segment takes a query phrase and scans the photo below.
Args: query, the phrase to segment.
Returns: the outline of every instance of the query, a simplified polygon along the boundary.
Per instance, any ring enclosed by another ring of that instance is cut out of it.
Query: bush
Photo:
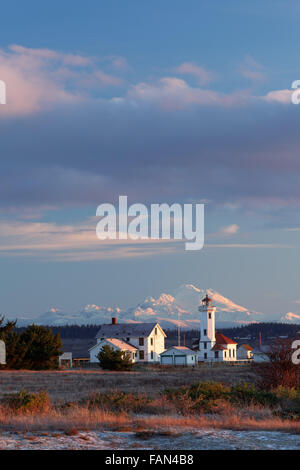
[[[264,391],[257,389],[252,385],[246,383],[233,386],[229,386],[216,382],[200,382],[194,385],[181,387],[178,389],[169,389],[164,392],[168,400],[173,403],[181,414],[189,414],[201,412],[211,413],[216,412],[221,405],[227,403],[236,406],[246,406],[257,405],[273,407],[278,404],[279,400],[275,393],[270,391]]]
[[[97,407],[104,409],[108,409],[117,412],[129,412],[138,413],[145,412],[148,406],[154,399],[149,398],[143,394],[138,394],[128,393],[120,391],[113,391],[115,392],[101,393],[96,393],[91,395],[88,399],[88,406],[92,408]]]
[[[256,366],[256,370],[261,379],[258,384],[261,389],[273,389],[281,386],[287,388],[300,388],[300,367],[292,362],[292,354],[293,352],[290,340],[277,339],[267,354],[269,362],[262,364]]]
[[[116,370],[120,371],[131,370],[133,365],[128,353],[122,351],[116,350],[105,344],[102,348],[97,357],[99,361],[99,365],[102,369],[111,370]]]
[[[256,405],[269,406],[274,407],[278,403],[278,399],[275,393],[269,391],[265,391],[256,389],[254,385],[250,385],[246,383],[242,383],[244,384],[239,384],[235,386],[231,387],[230,396],[231,402],[243,405]]]
[[[39,412],[37,413],[47,412],[51,406],[51,401],[46,391],[42,391],[35,393],[31,393],[25,390],[26,389],[22,389],[19,392],[12,394],[5,398],[4,403],[11,409],[16,412],[22,412],[26,413]]]

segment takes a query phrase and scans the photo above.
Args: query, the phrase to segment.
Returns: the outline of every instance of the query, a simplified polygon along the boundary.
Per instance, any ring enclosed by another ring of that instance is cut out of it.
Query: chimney
[[[112,325],[116,325],[117,323],[117,318],[116,317],[112,317]]]

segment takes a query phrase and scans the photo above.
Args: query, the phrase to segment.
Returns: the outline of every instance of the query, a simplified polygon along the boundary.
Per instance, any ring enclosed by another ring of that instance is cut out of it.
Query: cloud
[[[7,50],[0,49],[0,61],[1,79],[6,83],[7,93],[7,105],[1,106],[0,117],[13,116],[24,116],[57,106],[79,103],[86,100],[86,93],[91,87],[104,86],[118,86],[122,83],[122,79],[98,69],[92,58],[74,54],[66,54],[47,49],[32,49],[17,45],[10,45]]]
[[[174,72],[179,74],[186,75],[190,75],[196,77],[197,81],[200,85],[204,85],[212,81],[214,77],[214,74],[203,67],[197,65],[191,62],[184,62],[174,69]]]
[[[272,102],[284,104],[291,104],[292,102],[292,95],[294,91],[295,90],[284,89],[282,90],[276,90],[268,92],[263,98],[266,101],[272,103]]]
[[[255,81],[263,81],[267,78],[266,77],[265,67],[263,66],[254,59],[249,55],[246,55],[244,59],[239,68],[241,75],[248,79]]]
[[[221,235],[230,236],[237,234],[240,228],[237,224],[231,224],[231,225],[221,228],[219,232]]]
[[[210,207],[235,207],[236,215],[250,209],[272,218],[288,207],[295,211],[300,204],[299,174],[300,170],[298,120],[299,106],[282,106],[281,91],[267,93],[263,96],[252,96],[246,91],[226,93],[190,85],[181,78],[165,77],[158,80],[129,85],[106,69],[98,69],[96,59],[44,49],[26,49],[19,45],[0,52],[1,70],[13,78],[6,83],[16,83],[8,93],[12,103],[0,106],[0,117],[7,117],[7,113],[23,119],[1,119],[0,133],[1,149],[0,174],[0,211],[28,218],[45,210],[65,209],[71,207],[96,207],[102,202],[113,202],[121,194],[127,194],[131,202],[190,202],[210,201]],[[109,89],[122,85],[123,91],[119,97]],[[83,65],[67,65],[71,62]],[[297,218],[293,218],[293,224],[297,224]]]
[[[204,106],[212,105],[231,106],[238,103],[242,104],[247,99],[247,95],[243,93],[224,94],[213,90],[204,89],[195,87],[195,88],[189,86],[186,81],[175,77],[163,77],[155,83],[148,83],[142,82],[132,86],[127,94],[127,98],[135,102],[141,102],[156,105],[161,108],[168,111],[181,110],[197,105]]]
[[[126,240],[99,240],[96,235],[96,224],[99,219],[94,218],[84,223],[79,223],[71,225],[63,224],[40,222],[12,221],[0,221],[0,257],[10,256],[11,257],[31,257],[51,261],[83,261],[105,259],[143,257],[172,253],[176,250],[176,242],[173,240],[153,240],[149,239],[135,241],[130,239]]]

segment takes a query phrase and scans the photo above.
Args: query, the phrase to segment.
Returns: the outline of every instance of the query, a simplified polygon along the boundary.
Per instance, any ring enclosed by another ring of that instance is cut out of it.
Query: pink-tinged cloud
[[[284,89],[282,90],[276,90],[268,92],[263,98],[263,100],[271,103],[274,102],[274,103],[291,104],[292,102],[292,94],[295,90]]]
[[[127,239],[123,240],[115,239],[98,240],[96,233],[96,225],[99,218],[94,218],[84,222],[72,225],[41,222],[15,221],[0,221],[0,257],[13,256],[27,256],[38,257],[43,259],[60,261],[83,261],[99,259],[139,257],[144,257],[161,254],[175,253],[178,243],[173,240],[161,240],[143,239],[137,240]]]
[[[142,102],[156,105],[165,110],[170,111],[184,109],[194,105],[212,105],[231,106],[238,103],[243,103],[247,98],[246,93],[240,93],[228,95],[216,91],[199,88],[190,87],[187,82],[181,79],[173,77],[164,77],[154,84],[150,84],[143,82],[136,85],[132,86],[127,95],[128,99],[134,102]]]
[[[120,78],[106,73],[95,66],[92,58],[74,54],[66,54],[47,49],[32,49],[17,45],[12,45],[6,50],[0,49],[0,63],[1,79],[6,85],[6,98],[7,104],[0,109],[0,117],[13,116],[20,116],[34,113],[65,103],[70,104],[84,101],[91,88],[110,86],[118,86],[123,82]],[[72,87],[68,87],[71,81]]]
[[[266,78],[265,68],[251,57],[252,56],[246,55],[243,62],[242,63],[239,68],[239,70],[242,76],[253,81],[264,81]]]
[[[191,62],[184,62],[174,69],[174,72],[179,74],[186,75],[190,75],[196,77],[197,80],[200,85],[204,85],[210,82],[214,79],[214,77],[213,73],[207,70],[203,67],[197,65]]]
[[[236,224],[231,224],[231,225],[224,227],[221,228],[220,233],[221,234],[227,236],[232,236],[238,233],[240,227]]]

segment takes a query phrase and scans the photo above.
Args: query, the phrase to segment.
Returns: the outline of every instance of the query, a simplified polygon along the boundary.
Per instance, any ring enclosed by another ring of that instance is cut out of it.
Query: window
[[[208,316],[209,319],[211,319],[211,313],[209,313]]]
[[[126,339],[127,342],[130,342],[130,338],[128,336]]]
[[[151,359],[155,358],[154,357],[154,354],[152,350],[151,352]]]
[[[215,358],[218,358],[219,356],[218,350],[217,352],[216,350],[214,356],[215,354]]]
[[[233,353],[233,357],[235,357],[235,350],[233,348],[232,353]]]
[[[157,335],[157,326],[155,329],[155,335]]]
[[[204,336],[208,335],[207,334],[207,330],[205,328],[204,330]]]
[[[144,360],[144,351],[139,351],[139,358],[140,360]]]
[[[224,352],[224,356],[226,359],[227,355],[226,351],[224,351]]]
[[[208,343],[204,342],[204,349],[207,349],[207,344]]]
[[[151,338],[150,341],[151,345],[153,345],[153,338]]]
[[[207,359],[207,353],[204,353],[204,359]]]
[[[229,349],[229,357],[231,357],[231,349]]]
[[[139,346],[144,346],[144,339],[145,338],[141,337],[139,339]]]

